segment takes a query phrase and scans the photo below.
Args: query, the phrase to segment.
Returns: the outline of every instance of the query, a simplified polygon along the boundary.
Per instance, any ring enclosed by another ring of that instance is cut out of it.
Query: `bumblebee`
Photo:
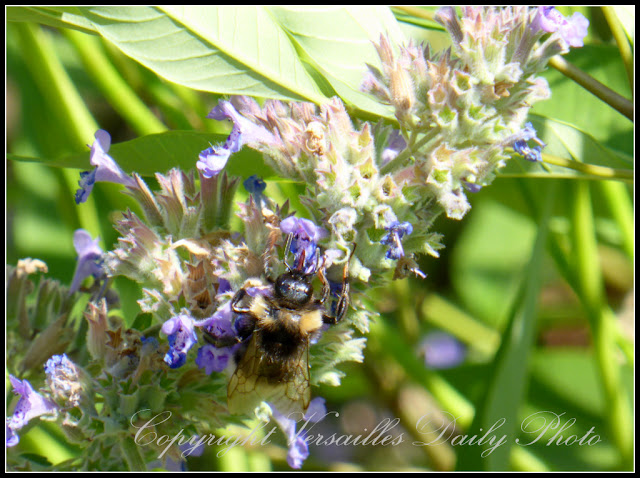
[[[234,413],[246,413],[252,411],[260,402],[265,401],[273,405],[283,414],[299,413],[305,414],[311,397],[309,366],[309,342],[325,324],[336,325],[345,315],[349,305],[348,265],[353,252],[345,264],[340,294],[333,314],[327,311],[325,305],[330,295],[330,286],[325,274],[324,258],[319,268],[317,263],[314,271],[307,274],[304,270],[304,252],[293,269],[286,260],[291,241],[290,235],[285,250],[285,265],[288,269],[273,282],[273,294],[250,297],[244,288],[239,290],[232,299],[231,306],[234,313],[250,318],[253,329],[245,351],[238,359],[236,369],[229,381],[227,393],[229,412]],[[312,279],[316,273],[322,284],[321,298],[314,298]]]

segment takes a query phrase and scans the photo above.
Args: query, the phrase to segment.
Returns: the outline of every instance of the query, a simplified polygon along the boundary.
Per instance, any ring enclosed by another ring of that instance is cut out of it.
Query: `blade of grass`
[[[537,303],[541,282],[541,266],[548,229],[548,221],[550,217],[555,195],[555,183],[550,183],[543,211],[539,220],[538,234],[518,297],[514,303],[511,315],[500,346],[493,363],[492,381],[488,385],[486,395],[476,409],[476,415],[468,434],[482,436],[484,432],[500,425],[495,434],[494,441],[487,440],[481,447],[466,447],[460,449],[458,470],[508,470],[511,452],[522,402],[525,396],[528,376],[528,359],[535,340]],[[504,442],[499,447],[495,444],[504,436]]]
[[[633,462],[632,416],[626,394],[621,381],[619,365],[617,361],[616,339],[617,335],[614,317],[606,312],[607,308],[604,298],[603,283],[598,258],[597,246],[589,186],[583,182],[573,182],[573,192],[570,196],[572,217],[572,249],[570,253],[574,260],[575,274],[579,295],[591,327],[595,357],[601,378],[603,391],[607,405],[608,423],[612,439],[617,447],[625,467],[631,467]]]
[[[616,14],[614,7],[610,6],[603,6],[601,9],[606,19],[619,50],[626,70],[629,82],[630,88],[633,94],[634,79],[634,71],[633,53],[623,28]]]
[[[79,93],[59,60],[51,42],[43,30],[39,27],[26,23],[20,23],[13,26],[20,39],[26,65],[47,102],[50,109],[63,126],[70,134],[73,144],[68,145],[70,150],[80,150],[86,147],[87,142],[92,142],[93,135],[98,128],[96,123],[91,114],[86,107]],[[100,228],[100,223],[94,199],[90,196],[81,209],[75,208],[78,223],[93,235],[100,234],[104,239],[105,233]],[[64,175],[67,187],[72,191],[77,188],[78,176],[74,171],[65,170]]]
[[[609,181],[603,181],[598,183],[598,185],[602,192],[606,201],[607,206],[618,226],[621,232],[623,249],[629,258],[633,261],[634,253],[634,246],[635,236],[633,216],[633,205],[629,194],[626,187],[621,184]]]

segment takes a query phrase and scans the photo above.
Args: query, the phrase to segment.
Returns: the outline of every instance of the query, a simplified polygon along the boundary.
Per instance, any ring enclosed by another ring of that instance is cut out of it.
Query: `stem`
[[[601,7],[619,50],[626,70],[629,82],[631,93],[633,96],[634,76],[634,72],[633,53],[629,43],[615,11],[610,5]]]
[[[380,171],[381,175],[387,174],[398,168],[400,166],[410,157],[420,150],[420,148],[432,140],[440,132],[440,128],[434,128],[425,134],[425,136],[415,143],[412,147],[408,147],[397,156],[382,167]]]
[[[633,105],[630,101],[604,85],[586,73],[568,62],[560,56],[556,55],[549,60],[549,65],[553,67],[571,79],[603,101],[611,106],[632,121],[633,121],[634,110]]]
[[[166,126],[153,114],[124,80],[103,52],[98,39],[86,34],[71,30],[64,29],[62,32],[76,50],[87,72],[101,91],[119,114],[125,119],[139,135],[148,135],[163,132],[167,130]]]
[[[545,163],[567,168],[571,169],[602,179],[612,179],[633,182],[634,175],[632,170],[610,168],[606,167],[587,164],[558,157],[546,154],[542,154],[543,160]]]

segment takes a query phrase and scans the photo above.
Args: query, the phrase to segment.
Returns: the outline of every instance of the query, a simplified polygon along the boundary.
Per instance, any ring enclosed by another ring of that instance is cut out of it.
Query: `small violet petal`
[[[194,329],[194,322],[192,318],[185,314],[181,314],[166,321],[160,330],[169,337],[169,342],[170,348],[165,356],[164,361],[172,368],[176,368],[180,367],[186,363],[187,352],[194,346],[197,341],[197,336]]]
[[[105,277],[105,273],[102,266],[103,250],[98,246],[99,238],[93,240],[88,232],[82,228],[75,231],[73,241],[75,249],[77,253],[77,263],[76,268],[69,292],[71,294],[77,291],[85,278],[92,276],[97,279],[101,279]]]
[[[98,130],[95,134],[95,140],[91,147],[90,160],[90,164],[96,167],[94,170],[80,173],[80,178],[79,183],[80,189],[77,190],[75,197],[76,203],[79,204],[86,201],[92,189],[95,182],[110,182],[132,187],[136,185],[135,181],[120,168],[113,159],[107,153],[110,147],[111,141],[109,133],[104,130]]]
[[[222,372],[227,366],[232,353],[231,347],[218,348],[210,344],[206,344],[199,348],[196,360],[196,364],[199,368],[204,369],[206,374],[209,375],[214,372]]]

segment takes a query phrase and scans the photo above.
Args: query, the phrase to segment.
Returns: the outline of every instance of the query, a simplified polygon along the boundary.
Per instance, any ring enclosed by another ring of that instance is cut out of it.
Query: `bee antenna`
[[[349,264],[355,253],[356,247],[357,244],[354,243],[350,254],[349,257],[345,263],[345,265],[343,271],[343,281],[347,279],[348,273]]]

